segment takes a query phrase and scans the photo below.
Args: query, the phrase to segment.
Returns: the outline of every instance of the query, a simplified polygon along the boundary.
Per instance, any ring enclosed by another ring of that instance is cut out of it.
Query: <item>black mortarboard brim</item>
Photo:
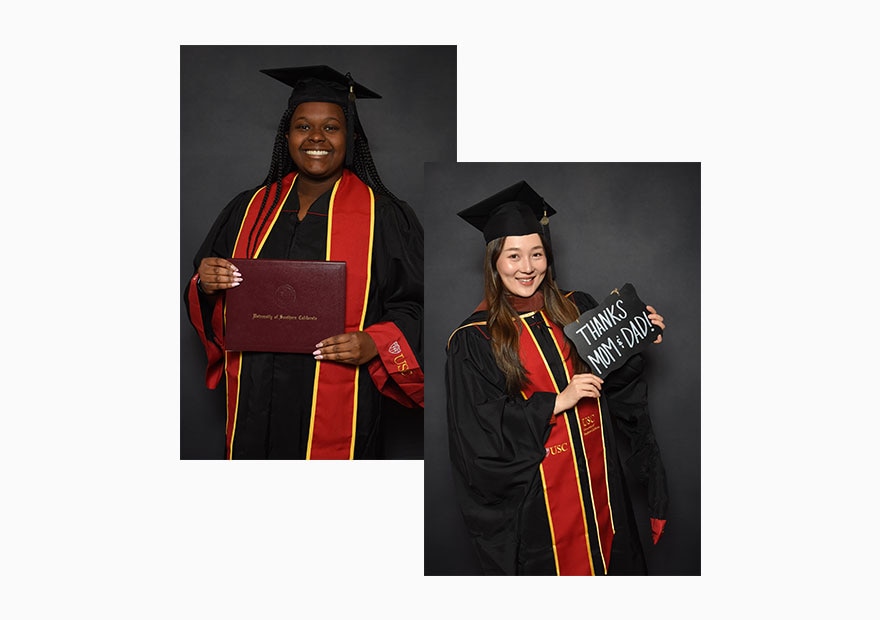
[[[293,109],[302,102],[317,101],[336,103],[346,109],[349,102],[349,92],[353,92],[355,98],[359,99],[376,98],[382,98],[380,95],[356,82],[352,78],[350,74],[343,74],[326,65],[293,67],[261,70],[261,72],[280,81],[293,89],[288,102],[288,106]]]
[[[521,236],[536,233],[544,234],[549,244],[549,217],[557,212],[524,181],[520,181],[458,213],[459,216],[482,232],[486,243],[501,237],[512,236]]]
[[[261,72],[291,87],[293,90],[288,100],[288,108],[294,111],[299,104],[307,102],[328,102],[338,104],[345,112],[349,119],[347,131],[347,149],[346,164],[351,165],[353,154],[354,119],[356,115],[355,99],[382,98],[379,94],[354,81],[350,73],[343,74],[326,65],[303,66],[260,70]]]

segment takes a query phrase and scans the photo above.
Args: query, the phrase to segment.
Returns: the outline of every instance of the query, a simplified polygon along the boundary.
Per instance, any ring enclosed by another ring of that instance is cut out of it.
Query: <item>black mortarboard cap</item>
[[[483,233],[486,243],[498,238],[508,236],[519,236],[537,233],[548,235],[549,217],[557,212],[524,181],[520,181],[458,213],[458,215]]]
[[[382,98],[380,95],[356,82],[352,79],[351,74],[343,74],[326,65],[293,67],[261,70],[261,72],[280,81],[293,89],[288,102],[289,108],[293,109],[302,102],[318,101],[336,103],[345,109],[349,103],[349,95],[351,91],[356,99],[375,98]]]

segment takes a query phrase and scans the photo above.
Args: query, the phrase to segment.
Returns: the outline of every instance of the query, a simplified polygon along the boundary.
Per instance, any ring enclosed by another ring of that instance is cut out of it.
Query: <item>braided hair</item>
[[[253,238],[259,238],[280,200],[281,181],[287,175],[297,169],[289,152],[287,136],[294,109],[287,108],[283,114],[279,123],[274,142],[272,160],[266,177],[263,182],[267,189],[263,194],[257,217],[260,224],[251,230],[247,246],[250,251]],[[346,166],[362,181],[377,193],[388,197],[396,203],[401,202],[383,183],[374,163],[367,138],[355,109],[350,113],[343,105],[343,111],[346,117],[346,123],[353,123],[353,130],[350,134],[355,144],[346,146],[352,149],[351,162],[346,161]],[[267,207],[270,189],[273,185],[276,189],[273,193],[272,203]]]

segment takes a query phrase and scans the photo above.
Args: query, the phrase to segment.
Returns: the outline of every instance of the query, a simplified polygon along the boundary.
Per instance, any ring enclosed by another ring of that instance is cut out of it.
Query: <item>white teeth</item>
[[[306,154],[311,155],[328,155],[330,151],[322,150],[305,150]]]

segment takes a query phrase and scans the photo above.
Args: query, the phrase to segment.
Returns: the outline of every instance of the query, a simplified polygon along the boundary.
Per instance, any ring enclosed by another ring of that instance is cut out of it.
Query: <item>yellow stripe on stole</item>
[[[229,442],[229,450],[228,459],[232,460],[233,449],[241,392],[241,384],[240,380],[243,364],[243,357],[241,352],[235,352],[238,358],[238,370],[236,374],[236,396],[232,424],[232,432]],[[274,215],[262,238],[258,240],[258,246],[253,258],[257,258],[265,242],[274,226],[293,187],[296,176],[294,174],[287,191],[281,199]],[[259,189],[251,198],[246,209],[234,246],[232,256],[236,257],[242,237],[242,233],[257,196],[261,194]],[[227,429],[229,420],[229,408],[228,404],[229,384],[227,372]],[[226,309],[224,303],[223,316],[224,326],[226,321]],[[263,186],[262,190],[268,193],[269,186]],[[224,358],[228,359],[229,351]],[[228,369],[228,361],[225,365]],[[248,248],[245,248],[245,255]]]
[[[368,247],[366,265],[366,280],[361,315],[359,321],[359,328],[362,332],[364,325],[371,279],[371,273],[375,220],[375,196],[371,187],[367,186],[370,198],[370,218]],[[312,403],[310,414],[310,423],[306,459],[310,459],[311,455],[318,391],[321,367],[320,359],[316,364],[315,377],[313,386]],[[332,242],[332,236],[336,196],[342,180],[342,176],[336,183],[332,191],[328,213],[327,246],[325,260],[331,260]],[[351,439],[349,454],[349,459],[353,459],[357,418],[358,390],[360,367],[355,367]]]
[[[539,467],[541,476],[543,492],[550,531],[557,575],[560,573],[556,539],[555,534],[547,490],[543,461]],[[560,391],[543,351],[539,345],[525,318],[533,315],[535,313],[531,313],[519,317],[525,330],[529,335],[545,366],[547,374],[551,381],[558,395]],[[569,437],[569,441],[572,442],[570,429],[566,420],[566,427]]]
[[[608,484],[608,475],[606,466],[605,483],[606,495],[609,499],[608,504],[609,510],[609,514],[611,518],[612,532],[616,532],[612,507],[610,501],[611,494]],[[604,430],[601,432],[603,460],[604,462],[607,451],[605,440],[605,435]],[[554,332],[551,329],[551,335],[561,358],[564,362],[564,357],[559,344],[556,339]],[[596,399],[597,408],[599,409],[599,416],[600,424],[602,424],[602,406],[601,399]],[[567,366],[563,363],[568,380],[571,380]],[[582,436],[581,443],[586,455],[586,448]],[[590,486],[592,495],[592,483]],[[594,508],[594,518],[596,517]],[[545,314],[545,320],[547,318]],[[589,473],[589,465],[588,470]]]
[[[241,385],[240,376],[241,378],[242,352],[232,352],[238,359],[238,370],[235,377],[236,395],[234,410],[232,420],[232,430],[229,442],[229,452],[227,459],[232,461],[233,448],[235,436],[235,432],[237,425],[237,417],[240,401]],[[229,393],[229,376],[227,373],[226,389],[227,399],[227,422],[226,426],[228,429],[229,417],[228,405]],[[225,352],[225,359],[229,358],[230,352]],[[228,361],[227,366],[228,369]]]
[[[370,197],[370,218],[368,248],[366,263],[366,279],[362,307],[362,311],[359,323],[359,331],[363,331],[364,326],[371,280],[372,268],[372,258],[374,238],[375,210],[375,197],[372,188],[367,186]],[[357,366],[354,381],[354,397],[351,436],[352,438],[349,458],[353,460],[357,422],[357,413],[359,398],[359,380],[360,366]]]
[[[586,457],[587,452],[584,443],[582,433],[578,433],[581,435],[580,442],[584,453],[591,496],[591,506],[593,507],[594,521],[597,525],[597,538],[598,536],[598,519],[596,514],[594,496],[592,490],[592,480],[589,474],[589,463]],[[561,361],[566,378],[570,383],[571,377],[568,367],[565,362],[565,358],[562,352],[553,330],[549,329],[550,335]],[[592,557],[591,547],[589,539],[589,527],[586,521],[586,516],[583,510],[582,510],[586,544],[590,563],[591,573],[595,574],[595,570]],[[577,466],[576,460],[573,455],[572,460],[574,465],[574,469],[581,506],[584,506],[584,499],[582,493],[582,485]],[[566,425],[570,441],[573,443],[571,429],[567,422],[566,417]],[[541,314],[548,326],[551,325],[547,316],[542,309]],[[599,548],[600,552],[603,556],[603,563],[607,566],[602,549],[601,540],[599,538]],[[575,406],[576,417],[578,418],[578,427],[580,430],[580,419],[577,413],[577,406]]]
[[[296,174],[294,174],[289,187],[277,206],[276,212],[271,221],[262,238],[258,240],[258,245],[252,258],[257,258],[264,244],[276,222],[291,192],[295,182]],[[241,234],[255,201],[261,190],[267,193],[270,186],[264,186],[253,195],[245,212],[241,227],[237,236],[232,255],[233,257],[242,258],[251,258],[246,256],[237,256],[241,239]],[[247,247],[243,250],[247,253]],[[258,221],[253,224],[258,224]]]

